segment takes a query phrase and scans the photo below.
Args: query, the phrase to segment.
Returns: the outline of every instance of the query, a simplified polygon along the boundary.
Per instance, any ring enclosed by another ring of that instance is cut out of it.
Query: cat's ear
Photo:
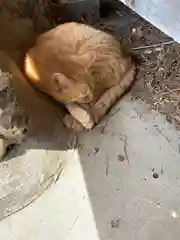
[[[51,80],[51,88],[57,92],[60,92],[66,89],[68,89],[74,87],[74,83],[69,78],[64,75],[60,73],[54,73]]]

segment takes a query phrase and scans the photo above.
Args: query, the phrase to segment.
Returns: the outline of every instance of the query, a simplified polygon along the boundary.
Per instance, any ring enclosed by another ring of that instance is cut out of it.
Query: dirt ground
[[[180,46],[167,36],[120,3],[119,2],[118,9],[114,10],[106,17],[100,19],[94,26],[104,30],[114,35],[122,43],[126,50],[134,54],[138,59],[138,65],[137,80],[131,91],[132,96],[132,100],[139,98],[149,103],[151,107],[166,115],[167,120],[172,123],[178,128],[180,127],[180,99],[179,94],[180,90],[179,83],[180,74],[179,65]],[[1,6],[0,13],[0,29],[1,33],[0,42],[0,49],[7,51],[16,62],[21,66],[22,64],[24,54],[27,50],[34,42],[38,34],[55,26],[55,21],[53,21],[53,15],[51,15],[51,19],[48,20],[44,14],[50,1],[44,1],[45,5],[43,7],[42,1],[34,1],[34,3],[42,3],[36,5],[32,4],[32,1],[20,0],[13,1],[8,0]]]
[[[132,99],[140,99],[150,104],[151,107],[165,115],[167,120],[175,125],[179,130],[180,124],[180,96],[179,98],[180,89],[179,85],[180,73],[179,68],[180,64],[179,60],[180,52],[180,45],[135,13],[120,3],[120,7],[116,14],[112,13],[112,15],[108,17],[107,22],[101,23],[101,27],[111,33],[122,42],[129,51],[138,58],[138,65],[137,80],[131,91]]]

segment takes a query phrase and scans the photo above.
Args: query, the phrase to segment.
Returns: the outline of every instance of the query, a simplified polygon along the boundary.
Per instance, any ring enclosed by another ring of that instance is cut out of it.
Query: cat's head
[[[74,78],[78,80],[74,81],[74,80],[69,78],[61,73],[54,73],[51,79],[50,84],[50,90],[53,97],[57,100],[63,102],[89,103],[93,101],[93,93],[91,88],[88,84],[90,83],[93,84],[93,79],[90,79],[92,75],[91,72],[91,67],[96,59],[97,55],[97,52],[93,51],[87,51],[86,53],[79,55],[76,54],[68,56],[67,60],[71,63],[68,64],[70,73],[74,67],[75,71],[73,70],[74,74]]]
[[[92,102],[93,98],[93,94],[92,91],[88,85],[83,83],[76,83],[72,80],[64,75],[60,73],[57,73],[53,74],[50,84],[50,90],[53,97],[58,101],[66,103],[67,102],[87,103],[88,103]]]

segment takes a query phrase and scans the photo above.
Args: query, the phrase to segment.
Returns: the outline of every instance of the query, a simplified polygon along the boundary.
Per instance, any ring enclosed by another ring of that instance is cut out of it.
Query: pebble
[[[157,179],[159,176],[157,173],[154,173],[153,176],[153,178]]]

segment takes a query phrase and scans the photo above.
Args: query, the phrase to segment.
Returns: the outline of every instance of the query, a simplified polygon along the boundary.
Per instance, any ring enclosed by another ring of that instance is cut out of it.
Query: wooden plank
[[[180,0],[119,0],[122,2],[127,6],[129,7],[137,13],[142,17],[151,23],[165,33],[171,37],[176,41],[180,43]]]

